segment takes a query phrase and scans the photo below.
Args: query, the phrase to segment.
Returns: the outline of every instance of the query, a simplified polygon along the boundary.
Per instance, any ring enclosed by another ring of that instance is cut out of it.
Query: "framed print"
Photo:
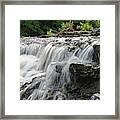
[[[2,13],[1,11],[1,72],[1,118],[4,119],[73,119],[119,119],[119,71],[119,8],[120,6],[118,1],[83,1],[79,0],[79,1],[11,1],[3,1],[1,4]]]

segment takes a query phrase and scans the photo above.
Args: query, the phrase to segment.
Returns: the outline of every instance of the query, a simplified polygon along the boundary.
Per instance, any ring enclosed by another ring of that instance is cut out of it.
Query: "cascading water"
[[[71,74],[69,70],[71,64],[97,64],[93,59],[94,51],[95,53],[93,46],[97,43],[99,43],[99,37],[97,38],[91,37],[91,39],[88,38],[90,37],[83,37],[63,38],[58,38],[53,37],[49,38],[21,38],[20,53],[20,77],[21,75],[20,84],[21,101],[22,99],[35,100],[39,100],[58,99],[58,100],[65,99],[69,99],[69,97],[67,94],[67,87],[72,83]]]

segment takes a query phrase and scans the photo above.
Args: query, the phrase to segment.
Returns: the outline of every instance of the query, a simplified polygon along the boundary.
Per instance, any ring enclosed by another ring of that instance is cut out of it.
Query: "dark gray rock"
[[[94,50],[93,57],[93,62],[97,62],[95,63],[100,64],[100,44],[98,43],[93,46]]]
[[[91,35],[94,36],[99,36],[100,34],[100,28],[98,28],[93,30],[92,29]]]
[[[93,94],[90,99],[93,100],[99,100],[100,98],[100,94],[98,93],[94,94]]]
[[[71,64],[69,69],[71,76],[70,75],[71,81],[72,82],[68,85],[67,86],[68,99],[90,99],[93,94],[101,92],[100,91],[100,67],[98,65],[84,64],[86,65],[82,64]]]

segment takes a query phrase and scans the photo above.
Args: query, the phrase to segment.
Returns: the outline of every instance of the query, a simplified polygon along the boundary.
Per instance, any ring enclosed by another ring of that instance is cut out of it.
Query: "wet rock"
[[[100,98],[100,94],[98,93],[96,93],[92,95],[90,99],[93,100],[99,100]]]
[[[100,29],[98,28],[96,29],[94,29],[91,33],[92,36],[99,36],[100,34]]]
[[[65,39],[65,42],[71,42],[73,40],[71,39]]]
[[[56,68],[56,72],[61,73],[62,71],[63,65],[59,65],[59,64],[55,66]]]
[[[30,83],[27,83],[22,86],[21,85],[20,92],[20,99],[23,100],[28,99],[30,95],[34,92],[35,93],[34,91],[38,89],[40,84],[42,80],[41,77],[35,77],[35,79],[34,77]]]
[[[55,94],[53,99],[56,100],[65,100],[66,99],[66,95],[59,91],[58,90]]]
[[[93,62],[97,62],[95,63],[100,64],[100,44],[98,43],[94,45],[93,46],[94,50],[93,57]]]
[[[68,49],[69,53],[70,52],[74,51],[76,47],[74,46],[69,46]]]
[[[73,37],[86,36],[90,36],[92,31],[63,31],[55,35],[57,37]]]
[[[71,76],[70,74],[71,82],[67,87],[67,90],[69,94],[69,98],[72,99],[70,98],[75,99],[73,98],[80,99],[90,99],[93,94],[95,93],[99,93],[100,91],[100,67],[98,65],[86,64],[71,64],[69,69]]]

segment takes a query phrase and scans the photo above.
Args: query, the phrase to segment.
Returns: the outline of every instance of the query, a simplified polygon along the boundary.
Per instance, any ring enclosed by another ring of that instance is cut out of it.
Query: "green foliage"
[[[60,31],[72,31],[73,30],[73,26],[74,26],[73,22],[69,21],[70,22],[62,22],[61,26]]]
[[[99,28],[100,26],[100,20],[97,20],[95,23],[95,28]]]
[[[49,35],[51,36],[59,32],[70,31],[76,31],[80,30],[85,31],[92,30],[96,28],[100,28],[100,21],[98,20],[21,20],[20,23],[20,34],[21,38],[22,36],[29,37],[27,36],[31,36],[35,37],[33,36]]]
[[[80,22],[80,30],[84,31],[88,31],[93,29],[92,24],[91,24],[88,22],[84,23]]]
[[[78,30],[87,31],[92,30],[96,28],[100,28],[100,21],[98,20],[80,20],[82,21],[77,21],[76,29]]]
[[[21,27],[20,25],[21,31],[21,36],[39,36],[43,34],[45,34],[44,29],[41,29],[41,23],[40,25],[39,21],[35,21],[29,20],[27,21],[21,21]]]
[[[52,36],[55,34],[52,29],[49,29],[49,31],[47,31],[47,35]]]
[[[48,34],[50,34],[50,29],[52,29],[54,31],[58,31],[58,30],[61,26],[61,21],[47,20],[21,20],[20,23],[20,34],[21,38],[23,36],[29,37],[27,36],[37,36],[46,35],[48,31]]]

